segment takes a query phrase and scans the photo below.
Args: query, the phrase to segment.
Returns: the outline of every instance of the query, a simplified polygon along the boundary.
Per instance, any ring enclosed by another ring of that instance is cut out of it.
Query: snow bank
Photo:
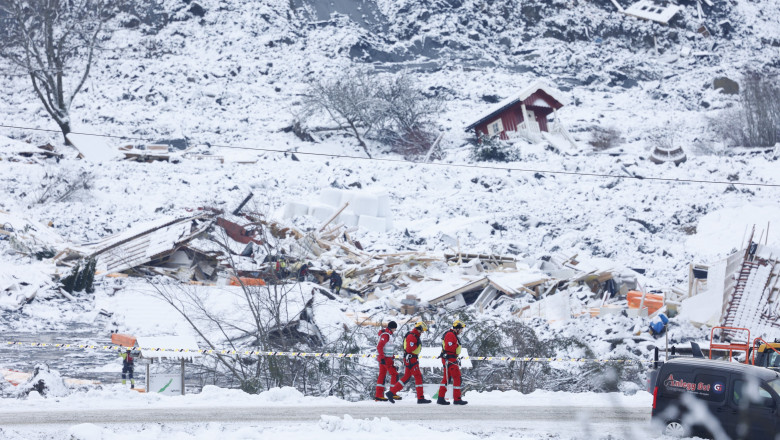
[[[105,438],[110,437],[103,434],[105,430],[93,424],[87,423],[76,425],[68,429],[68,434],[72,440],[102,440]]]
[[[66,386],[63,379],[57,371],[50,369],[46,364],[39,364],[35,366],[33,376],[26,382],[19,385],[16,391],[16,396],[28,396],[32,402],[37,401],[36,396],[55,397],[61,397],[66,396],[70,393],[70,389]]]
[[[140,393],[120,385],[112,385],[86,390],[80,390],[71,392],[62,384],[66,393],[55,394],[62,397],[55,400],[20,401],[16,399],[0,399],[0,409],[28,411],[38,409],[83,409],[99,407],[106,409],[135,408],[207,407],[218,406],[239,406],[246,407],[291,406],[347,405],[350,403],[332,396],[322,397],[306,396],[292,387],[275,388],[256,394],[249,394],[237,389],[229,389],[208,385],[203,388],[201,393],[182,396],[169,396],[153,393],[148,394]]]

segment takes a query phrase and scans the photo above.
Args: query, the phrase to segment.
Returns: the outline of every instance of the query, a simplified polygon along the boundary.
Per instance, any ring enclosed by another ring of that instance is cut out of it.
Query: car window
[[[768,387],[775,391],[776,394],[780,395],[780,378],[776,378],[767,382]]]
[[[759,386],[758,380],[735,380],[732,395],[732,400],[737,406],[746,407],[750,405],[754,406],[775,407],[774,399],[768,389],[770,387],[778,386],[778,384],[771,385],[767,384]]]

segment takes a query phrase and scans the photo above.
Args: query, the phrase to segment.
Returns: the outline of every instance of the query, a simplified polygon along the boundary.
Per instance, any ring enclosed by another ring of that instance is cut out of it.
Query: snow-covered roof
[[[409,293],[416,294],[421,301],[425,301],[435,304],[462,293],[483,288],[489,284],[498,290],[509,295],[514,295],[530,291],[524,286],[537,284],[550,278],[543,272],[531,268],[524,269],[520,268],[516,271],[504,272],[491,272],[486,275],[453,277],[448,279],[434,282],[423,282],[409,289]]]
[[[537,80],[528,87],[517,94],[509,97],[503,100],[494,106],[488,111],[484,113],[474,122],[467,127],[466,131],[470,130],[481,123],[517,103],[525,100],[533,94],[540,90],[546,93],[560,104],[560,106],[563,106],[563,100],[560,91],[544,83],[543,81]]]
[[[763,259],[776,261],[780,261],[780,248],[764,245],[758,244],[756,249],[755,256]]]
[[[624,14],[643,19],[655,21],[666,25],[676,14],[682,10],[682,7],[674,4],[671,5],[661,6],[650,0],[641,0],[622,11]]]
[[[183,218],[167,217],[157,221],[139,224],[124,232],[107,237],[97,242],[85,244],[75,249],[85,254],[94,256],[98,259],[97,269],[106,272],[120,272],[143,264],[165,253],[174,251],[179,245],[196,236],[210,225],[209,221],[193,227],[192,221],[204,218],[203,214]]]
[[[164,336],[148,337],[137,337],[137,344],[141,352],[142,357],[146,358],[163,359],[191,359],[197,357],[201,357],[202,355],[195,339],[187,336]]]
[[[534,270],[524,270],[526,271],[508,272],[492,272],[487,277],[490,283],[500,291],[513,295],[528,291],[525,286],[530,285],[534,285],[549,279],[544,273]]]

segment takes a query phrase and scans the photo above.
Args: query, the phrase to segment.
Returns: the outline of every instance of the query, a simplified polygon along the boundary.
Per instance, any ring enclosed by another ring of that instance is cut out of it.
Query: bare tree
[[[441,96],[427,96],[415,86],[413,78],[407,72],[388,79],[382,79],[369,71],[363,70],[347,70],[330,80],[321,80],[311,83],[305,99],[305,117],[320,112],[325,112],[338,128],[347,130],[354,135],[369,157],[370,155],[365,140],[380,131],[378,140],[393,147],[396,151],[408,156],[427,151],[436,136],[432,134],[431,128],[436,116],[443,110],[443,101]]]
[[[324,111],[339,128],[348,130],[353,134],[367,155],[371,157],[364,139],[372,130],[383,123],[383,116],[377,100],[376,93],[380,85],[376,76],[365,70],[347,70],[331,80],[319,80],[310,84],[309,89],[304,101],[308,114]]]
[[[70,108],[75,97],[83,88],[90,71],[99,42],[108,35],[106,22],[114,16],[123,1],[107,0],[0,0],[0,10],[6,14],[0,40],[0,56],[21,68],[30,78],[35,92],[47,112],[58,125],[65,136],[71,131]],[[70,142],[65,138],[65,144]]]
[[[773,146],[780,141],[780,83],[778,77],[755,72],[747,71],[744,76],[740,89],[740,105],[720,111],[716,116],[709,119],[710,128],[719,138],[724,140],[725,147],[741,146],[750,147],[760,147]]]
[[[439,95],[426,96],[422,91],[416,87],[414,79],[407,73],[403,73],[384,82],[378,90],[378,97],[382,103],[385,126],[383,141],[391,146],[394,152],[402,154],[408,159],[412,159],[427,152],[435,140],[436,136],[434,128],[435,120],[444,108],[443,96]]]
[[[772,146],[780,141],[780,86],[776,78],[753,72],[748,72],[745,76],[741,94],[743,123],[742,138],[742,144],[749,147]]]
[[[215,302],[215,291],[161,280],[150,282],[158,297],[174,308],[188,323],[209,348],[228,347],[232,350],[289,351],[294,347],[318,343],[318,339],[298,330],[314,297],[311,286],[285,279],[274,270],[264,274],[267,285],[246,285],[235,268],[239,265],[234,259],[228,243],[229,238],[223,229],[217,229],[217,234],[211,238],[225,253],[232,277],[239,282],[239,286],[224,289],[218,293],[219,300]],[[301,364],[283,357],[269,357],[225,354],[218,351],[213,354],[215,363],[212,370],[226,373],[245,391],[254,392],[276,386],[292,385],[290,377],[295,377]],[[264,238],[266,256],[275,252]]]
[[[413,78],[407,73],[403,73],[387,81],[378,90],[378,97],[383,103],[383,112],[386,116],[386,120],[391,124],[393,129],[401,133],[413,133],[433,124],[435,118],[443,109],[443,101],[441,96],[425,96],[415,85]]]

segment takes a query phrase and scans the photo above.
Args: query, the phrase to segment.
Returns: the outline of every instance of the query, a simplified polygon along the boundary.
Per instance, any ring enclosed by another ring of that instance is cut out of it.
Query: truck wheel
[[[663,434],[673,437],[678,438],[685,436],[686,430],[684,426],[678,421],[670,421],[667,422],[663,431]]]

